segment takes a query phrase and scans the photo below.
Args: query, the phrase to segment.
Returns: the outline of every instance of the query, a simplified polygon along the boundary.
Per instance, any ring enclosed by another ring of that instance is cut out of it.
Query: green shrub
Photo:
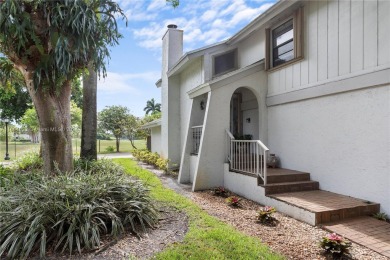
[[[154,226],[157,221],[157,213],[147,190],[139,181],[131,180],[128,176],[124,175],[120,167],[113,167],[106,161],[102,162],[98,161],[85,165],[87,172],[80,167],[76,171],[69,174],[51,178],[47,177],[42,174],[34,179],[26,180],[25,183],[15,184],[12,189],[2,191],[0,203],[0,249],[0,255],[13,259],[27,258],[33,252],[39,252],[41,258],[45,257],[46,249],[66,251],[72,254],[76,249],[79,253],[83,249],[91,250],[99,247],[101,236],[107,234],[116,237],[127,229],[136,233],[143,232],[145,228]]]
[[[379,212],[374,214],[373,213],[373,217],[379,220],[383,221],[387,221],[389,219],[387,214],[383,212]]]
[[[275,222],[276,219],[273,217],[273,213],[277,212],[276,211],[275,207],[270,206],[266,206],[262,208],[258,211],[257,220],[261,223],[265,224],[269,224]]]
[[[111,146],[107,146],[109,147],[106,147],[105,151],[106,149],[106,152],[115,152],[115,147]]]
[[[154,166],[161,170],[162,170],[167,173],[168,171],[168,166],[169,160],[167,159],[162,158],[158,153],[153,153],[147,150],[143,149],[132,150],[132,155],[138,160]]]
[[[43,165],[43,160],[40,156],[38,152],[34,151],[36,152],[30,152],[26,153],[15,162],[15,166],[17,170],[22,171],[29,171],[38,169],[42,169]]]
[[[9,169],[11,168],[4,167],[4,166],[0,164],[0,192],[3,188],[4,189],[11,186],[14,180],[13,179],[13,172]]]

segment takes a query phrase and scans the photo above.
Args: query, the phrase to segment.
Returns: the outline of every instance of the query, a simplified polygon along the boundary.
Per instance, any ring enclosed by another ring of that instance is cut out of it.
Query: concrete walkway
[[[372,217],[360,217],[336,222],[328,223],[322,227],[330,231],[341,235],[356,243],[357,243],[373,250],[385,256],[390,258],[390,223],[383,221],[378,220]]]
[[[122,158],[135,158],[130,154],[132,153],[126,152],[121,152],[117,153],[113,153],[103,154],[99,154],[97,155],[98,159],[102,159],[103,158],[107,159]]]

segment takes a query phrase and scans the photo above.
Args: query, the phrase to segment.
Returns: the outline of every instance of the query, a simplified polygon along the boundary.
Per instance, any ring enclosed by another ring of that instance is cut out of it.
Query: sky
[[[168,24],[176,24],[178,28],[184,31],[184,53],[201,47],[219,42],[229,38],[270,7],[276,0],[180,0],[180,4],[176,9],[167,4],[165,0],[117,0],[118,5],[124,10],[128,20],[127,28],[124,21],[119,21],[119,29],[123,37],[117,46],[111,47],[111,57],[107,66],[107,77],[98,79],[98,97],[97,104],[99,112],[107,106],[117,105],[126,106],[132,114],[141,117],[145,115],[143,109],[146,105],[147,100],[154,98],[156,102],[161,103],[161,96],[160,89],[155,86],[156,81],[161,78],[161,55],[162,37],[166,30]]]

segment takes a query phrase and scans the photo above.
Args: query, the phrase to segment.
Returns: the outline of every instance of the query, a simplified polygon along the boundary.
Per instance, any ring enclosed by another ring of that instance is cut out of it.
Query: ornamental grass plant
[[[95,162],[76,162],[76,171],[65,174],[61,174],[56,177],[47,177],[41,172],[36,172],[33,178],[26,178],[27,174],[2,174],[2,181],[11,185],[13,187],[0,190],[0,256],[12,259],[23,259],[39,253],[40,258],[44,258],[49,247],[52,252],[64,252],[71,255],[77,250],[80,254],[84,249],[91,250],[98,248],[101,244],[101,238],[104,234],[115,238],[126,231],[137,233],[143,232],[148,227],[153,227],[157,222],[158,218],[156,209],[149,195],[148,189],[140,182],[131,178],[124,173],[123,169],[110,161],[97,161]]]

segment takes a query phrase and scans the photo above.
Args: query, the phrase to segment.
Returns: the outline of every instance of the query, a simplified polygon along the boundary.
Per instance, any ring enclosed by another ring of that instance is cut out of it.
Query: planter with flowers
[[[349,255],[349,249],[351,246],[351,242],[341,236],[336,234],[337,233],[333,233],[331,234],[326,235],[328,236],[323,237],[320,243],[321,248],[323,248],[327,254],[332,254],[333,257],[341,257],[345,255]]]
[[[227,198],[226,201],[229,206],[235,207],[239,207],[241,206],[240,201],[241,199],[235,196],[231,196]]]
[[[276,220],[273,216],[273,212],[274,214],[276,211],[275,207],[268,206],[264,206],[266,207],[261,208],[258,213],[257,219],[260,223],[265,224],[276,224]]]

